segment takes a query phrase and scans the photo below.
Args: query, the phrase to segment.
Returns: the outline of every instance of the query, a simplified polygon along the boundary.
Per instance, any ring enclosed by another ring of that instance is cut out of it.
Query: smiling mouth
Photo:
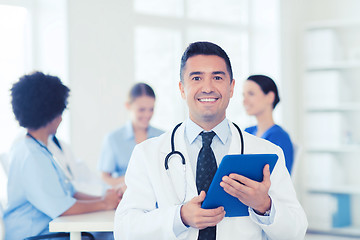
[[[198,101],[203,102],[214,102],[218,100],[218,98],[199,98]]]

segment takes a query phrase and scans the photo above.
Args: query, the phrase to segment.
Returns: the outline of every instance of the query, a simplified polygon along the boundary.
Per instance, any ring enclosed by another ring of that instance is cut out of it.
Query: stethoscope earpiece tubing
[[[186,165],[185,164],[185,159],[182,153],[178,151],[175,151],[175,146],[174,139],[176,130],[179,128],[182,123],[178,123],[174,128],[171,137],[171,151],[165,158],[165,169],[168,170],[168,162],[171,156],[174,155],[178,154],[181,158],[182,160],[182,164]]]
[[[174,128],[171,135],[171,152],[167,154],[167,155],[165,158],[165,163],[164,161],[165,169],[168,170],[169,166],[168,167],[169,160],[172,155],[176,155],[176,154],[180,156],[182,160],[182,164],[185,165],[185,158],[181,152],[177,151],[175,151],[175,141],[174,143],[175,134],[177,130],[180,126],[183,123],[178,123]],[[240,129],[237,124],[233,123],[234,127],[235,126],[239,133],[241,142],[241,154],[244,154],[244,142],[242,133]]]
[[[237,124],[236,125],[233,121],[233,124],[237,129],[239,133],[241,142],[241,154],[244,154],[244,144],[243,135],[240,129]]]

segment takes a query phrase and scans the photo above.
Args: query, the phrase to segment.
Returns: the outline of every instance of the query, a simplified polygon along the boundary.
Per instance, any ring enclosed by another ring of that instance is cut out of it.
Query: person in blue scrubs
[[[131,121],[127,122],[124,126],[108,134],[104,140],[100,158],[97,166],[102,173],[103,180],[108,184],[123,191],[126,189],[124,181],[124,176],[133,150],[136,144],[140,143],[144,140],[162,135],[163,131],[149,125],[151,119],[153,115],[155,102],[155,94],[152,88],[148,84],[142,83],[137,83],[130,90],[126,107],[130,113],[131,117]]]
[[[43,74],[39,71],[20,78],[11,88],[12,106],[14,114],[19,124],[27,130],[26,136],[15,142],[10,151],[9,158],[10,163],[8,181],[8,206],[4,213],[5,233],[5,240],[23,239],[27,237],[43,235],[49,232],[48,225],[51,220],[59,216],[77,214],[102,210],[115,209],[120,200],[115,190],[108,190],[104,197],[94,197],[80,192],[76,192],[69,178],[63,170],[47,147],[49,136],[55,134],[62,119],[62,114],[67,105],[67,99],[70,91],[61,81],[58,77]]]
[[[251,75],[245,82],[243,88],[243,104],[248,115],[255,116],[257,121],[257,125],[245,129],[246,132],[268,140],[273,143],[281,147],[285,156],[286,166],[290,174],[291,173],[294,157],[293,145],[289,135],[283,128],[274,122],[272,113],[276,106],[280,100],[277,87],[274,81],[270,77],[263,75]]]

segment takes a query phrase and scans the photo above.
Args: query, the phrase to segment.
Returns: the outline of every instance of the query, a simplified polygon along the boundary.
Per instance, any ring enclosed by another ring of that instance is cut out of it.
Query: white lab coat
[[[181,198],[183,197],[184,181],[184,175],[179,158],[171,159],[169,169],[173,169],[171,177],[173,185],[165,170],[164,163],[165,156],[171,151],[170,140],[171,132],[167,132],[159,137],[148,140],[136,146],[132,155],[125,178],[127,189],[117,209],[115,216],[114,237],[120,240],[151,239],[158,240],[183,239],[196,240],[198,235],[198,229],[190,227],[177,238],[173,232],[174,217]],[[275,153],[280,157],[271,175],[271,185],[269,192],[275,211],[275,215],[273,223],[269,225],[264,225],[258,222],[251,213],[249,217],[225,217],[217,226],[217,240],[237,239],[246,240],[266,239],[279,240],[291,240],[304,239],[307,226],[306,216],[296,197],[296,194],[286,167],[283,153],[281,149],[268,141],[258,138],[242,131],[244,138],[244,154],[257,153]],[[186,160],[187,201],[198,195],[194,175],[190,165],[184,138],[184,123],[176,130],[175,139],[175,149],[183,153]],[[229,154],[240,154],[240,140],[238,132],[231,123],[232,139],[229,150]]]

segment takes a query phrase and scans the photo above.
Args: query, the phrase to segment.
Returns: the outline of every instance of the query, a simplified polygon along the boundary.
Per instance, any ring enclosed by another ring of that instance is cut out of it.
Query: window
[[[168,130],[176,123],[183,120],[187,114],[186,105],[182,99],[178,90],[180,58],[188,44],[195,41],[209,41],[219,44],[228,54],[232,63],[235,81],[235,93],[230,103],[227,113],[229,118],[243,126],[249,126],[249,120],[242,108],[242,83],[250,72],[250,50],[256,48],[249,40],[253,37],[250,27],[252,20],[251,10],[255,5],[246,0],[225,0],[220,3],[215,0],[174,0],[170,1],[164,0],[150,1],[156,5],[148,6],[146,0],[134,0],[135,20],[134,32],[135,44],[135,80],[149,83],[156,91],[158,99],[152,124]],[[275,4],[272,9],[277,9]],[[261,22],[258,18],[256,23]]]
[[[47,74],[59,76],[63,82],[67,83],[67,54],[65,36],[66,38],[66,24],[64,10],[65,6],[63,0],[47,6],[40,4],[36,5],[34,2],[20,1],[15,5],[10,0],[8,5],[0,5],[0,31],[1,35],[0,42],[0,64],[1,68],[0,75],[0,111],[1,115],[0,122],[0,153],[8,152],[13,140],[19,134],[20,128],[17,123],[11,108],[10,88],[14,82],[18,81],[19,77],[32,71],[37,70],[42,71]],[[59,133],[62,139],[69,141],[69,116],[65,110],[63,123],[60,126]]]
[[[24,129],[21,129],[15,119],[11,106],[10,89],[13,83],[18,81],[19,77],[32,71],[37,70],[42,71],[47,74],[59,76],[63,82],[67,83],[67,61],[66,28],[65,10],[66,10],[65,0],[53,2],[48,4],[46,1],[21,1],[3,0],[0,6],[0,67],[1,65],[0,77],[0,157],[3,157],[9,150],[13,141],[18,137],[24,134]],[[60,138],[69,141],[70,132],[68,111],[64,111],[63,122],[58,130]],[[3,202],[6,195],[6,177],[1,169],[0,171],[0,201]]]
[[[26,54],[25,50],[28,26],[27,23],[28,13],[26,9],[22,7],[0,5],[0,32],[2,37],[0,39],[0,64],[1,68],[0,75],[0,112],[1,116],[0,121],[0,131],[1,135],[0,140],[0,161],[6,161],[6,153],[9,149],[12,142],[20,129],[13,115],[10,102],[10,89],[12,85],[25,70]],[[6,204],[7,179],[3,165],[0,164],[0,204]]]
[[[28,13],[26,9],[22,7],[12,6],[0,5],[0,30],[1,34],[0,43],[0,65],[2,70],[0,72],[0,110],[1,114],[0,123],[0,130],[1,134],[0,143],[0,153],[7,152],[10,147],[10,145],[20,128],[19,128],[12,111],[10,101],[10,89],[13,83],[17,81],[20,75],[24,75],[27,55],[26,50],[25,51],[28,38]]]

